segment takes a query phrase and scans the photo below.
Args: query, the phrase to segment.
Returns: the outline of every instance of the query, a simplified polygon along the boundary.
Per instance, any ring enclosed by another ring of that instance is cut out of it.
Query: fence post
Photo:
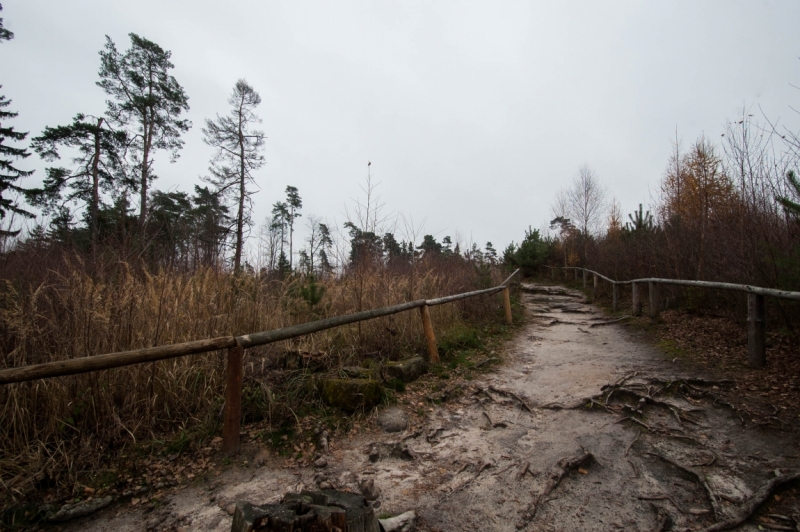
[[[509,325],[513,324],[513,319],[510,298],[510,290],[508,286],[503,289],[503,293],[505,312],[506,321]]]
[[[612,286],[612,309],[615,313],[616,312],[618,308],[619,290],[619,286],[617,283],[613,283]]]
[[[636,316],[640,316],[642,312],[641,292],[640,288],[639,283],[632,282],[632,313]]]
[[[238,344],[227,350],[226,383],[222,451],[227,454],[234,454],[239,452],[239,437],[241,422],[241,405],[243,370],[243,356],[244,348]]]
[[[595,274],[597,273],[593,274],[593,297],[597,297],[599,281],[599,278],[597,274]]]
[[[574,279],[577,280],[578,280],[578,269],[576,269],[578,268],[574,269]]]
[[[653,319],[657,319],[660,313],[661,308],[660,291],[657,283],[653,282],[649,282],[649,289],[650,317]]]
[[[420,307],[420,312],[423,324],[424,333],[425,333],[430,363],[437,364],[440,362],[438,352],[435,335],[430,315],[429,308],[426,304]]]
[[[748,366],[755,368],[762,368],[766,363],[765,297],[759,294],[748,293]]]
[[[587,269],[583,269],[583,288],[586,288],[587,286],[587,282],[588,274],[586,270]]]

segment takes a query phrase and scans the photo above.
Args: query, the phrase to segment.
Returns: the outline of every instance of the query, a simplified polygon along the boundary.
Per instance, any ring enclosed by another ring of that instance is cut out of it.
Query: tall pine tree
[[[244,80],[240,79],[236,83],[228,102],[232,109],[228,115],[222,116],[217,115],[215,120],[206,119],[203,131],[205,143],[216,149],[210,168],[212,176],[208,180],[217,187],[220,194],[234,196],[237,206],[234,264],[234,270],[239,271],[241,267],[245,225],[249,225],[251,207],[249,198],[252,193],[248,188],[248,184],[255,184],[252,172],[264,165],[263,149],[265,136],[263,132],[252,128],[262,120],[253,112],[261,101],[260,95]]]
[[[101,63],[99,74],[101,80],[97,83],[112,99],[107,101],[108,109],[107,114],[115,126],[128,128],[131,139],[130,150],[138,176],[140,197],[139,223],[142,228],[148,219],[148,186],[155,176],[152,170],[153,152],[160,149],[169,151],[173,162],[177,159],[179,150],[184,146],[180,135],[190,130],[191,122],[178,116],[189,110],[188,97],[182,87],[169,72],[175,66],[170,62],[171,52],[163,50],[159,45],[135,34],[130,33],[131,47],[123,54],[119,52],[110,37],[106,36],[106,45],[100,53]]]

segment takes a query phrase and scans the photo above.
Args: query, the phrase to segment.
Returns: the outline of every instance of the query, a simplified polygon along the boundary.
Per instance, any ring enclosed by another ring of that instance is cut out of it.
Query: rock
[[[324,458],[319,458],[313,464],[315,468],[323,468],[327,466],[328,464],[326,459]]]
[[[320,380],[320,390],[323,400],[328,404],[346,411],[352,412],[361,408],[368,409],[373,407],[380,402],[382,395],[382,389],[380,384],[377,380],[367,379],[347,379],[329,378]]]
[[[53,515],[46,519],[51,522],[62,522],[91,514],[111,504],[113,499],[110,495],[103,498],[86,501],[74,504],[66,504]]]
[[[427,372],[427,361],[421,357],[417,356],[393,362],[387,362],[384,367],[384,372],[388,377],[400,380],[404,382],[411,382]]]
[[[321,490],[328,490],[333,489],[333,485],[328,481],[324,480],[318,483],[318,485]]]
[[[359,483],[359,487],[362,494],[369,501],[373,501],[379,498],[381,494],[381,489],[375,485],[374,479],[370,478],[365,478]]]
[[[415,530],[416,516],[414,511],[410,511],[391,518],[378,520],[385,532],[412,532]]]
[[[380,457],[380,452],[377,446],[374,446],[370,448],[369,453],[369,458],[370,462],[374,462],[373,463],[378,461]]]
[[[404,431],[408,426],[408,416],[402,408],[396,407],[391,407],[382,412],[378,417],[377,420],[378,425],[386,432],[390,433]]]
[[[375,379],[377,375],[373,369],[356,366],[348,366],[342,368],[342,372],[346,377],[354,379]]]

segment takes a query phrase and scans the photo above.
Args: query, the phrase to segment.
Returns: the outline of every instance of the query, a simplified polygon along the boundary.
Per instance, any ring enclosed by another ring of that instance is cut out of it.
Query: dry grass
[[[375,267],[319,283],[327,289],[321,302],[311,309],[298,293],[303,279],[276,280],[250,275],[235,276],[208,268],[194,271],[149,270],[119,262],[89,269],[75,257],[60,261],[57,267],[22,272],[16,277],[5,271],[6,280],[0,288],[0,347],[5,368],[219,336],[250,333],[410,300],[463,292],[501,281],[499,273],[483,274],[462,259],[424,262],[396,271]],[[185,430],[210,433],[217,428],[217,418],[222,402],[224,363],[222,353],[211,353],[87,374],[0,386],[0,479],[7,503],[27,498],[38,490],[75,484],[81,473],[95,468],[131,443],[163,437]],[[287,351],[316,353],[327,371],[359,362],[365,354],[393,357],[423,346],[418,313],[409,312],[248,351],[245,359],[246,415],[261,416],[277,426],[292,418],[301,406],[318,401],[313,388],[305,385],[303,371],[284,371],[281,361]],[[499,302],[492,298],[439,307],[433,310],[434,326],[441,331],[490,311]]]

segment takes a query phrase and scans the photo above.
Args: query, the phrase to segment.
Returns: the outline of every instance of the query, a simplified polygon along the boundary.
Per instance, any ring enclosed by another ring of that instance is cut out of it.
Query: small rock
[[[413,532],[415,529],[416,516],[414,511],[410,511],[403,514],[387,519],[379,519],[380,524],[385,532]]]
[[[333,489],[333,485],[328,481],[323,481],[319,483],[319,488],[322,490],[326,490]]]
[[[327,460],[324,458],[319,458],[313,464],[315,468],[325,468],[328,464]]]
[[[232,516],[235,513],[236,509],[236,504],[234,503],[230,503],[225,509],[225,510],[227,514]]]
[[[396,407],[392,407],[387,409],[378,416],[377,421],[378,425],[387,433],[401,432],[408,427],[408,416],[402,408]]]
[[[362,494],[369,501],[373,501],[379,498],[381,494],[381,489],[375,485],[374,479],[370,478],[366,478],[361,481],[359,485],[360,490]]]
[[[372,446],[370,449],[369,454],[369,458],[370,462],[374,462],[373,463],[378,461],[380,457],[380,451],[377,446]]]

